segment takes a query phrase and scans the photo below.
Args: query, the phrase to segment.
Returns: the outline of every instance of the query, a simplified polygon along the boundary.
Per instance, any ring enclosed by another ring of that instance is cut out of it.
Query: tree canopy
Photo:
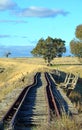
[[[80,58],[81,56],[82,58],[82,42],[74,40],[73,39],[70,43],[71,53]]]
[[[51,62],[55,57],[61,57],[63,53],[65,53],[66,52],[65,41],[61,39],[57,39],[57,38],[54,39],[50,37],[46,37],[48,38],[46,39],[41,38],[38,42],[36,46],[31,52],[34,56],[39,56],[43,57],[48,64],[49,66]]]
[[[80,26],[79,24],[76,28],[75,33],[76,39],[72,40],[71,39],[70,45],[71,53],[74,54],[74,55],[80,57],[78,58],[82,58],[82,23]]]
[[[75,34],[76,38],[79,38],[77,39],[82,40],[82,23],[80,26],[79,24],[76,28]]]

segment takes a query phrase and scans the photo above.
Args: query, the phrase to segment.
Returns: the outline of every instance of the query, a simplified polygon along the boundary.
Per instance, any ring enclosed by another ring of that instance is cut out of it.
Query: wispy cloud
[[[0,11],[6,10],[10,10],[14,9],[17,5],[16,3],[11,0],[0,0]]]
[[[21,38],[25,38],[23,39],[29,38],[26,36],[21,36]]]
[[[17,35],[12,36],[15,38],[15,37],[18,38],[25,38],[23,39],[29,38],[25,35],[21,36]]]
[[[55,17],[59,15],[61,15],[66,16],[69,12],[59,9],[51,9],[43,7],[32,6],[30,7],[21,9],[13,0],[0,0],[0,11],[3,11],[10,10],[11,14],[13,15],[13,14],[17,16],[26,17],[42,17],[40,18],[49,17]],[[22,21],[10,21],[9,22],[18,23],[16,22],[20,23],[21,22],[22,24]],[[8,21],[2,21],[4,22],[8,22]]]
[[[0,34],[0,38],[10,38],[12,36],[8,35],[4,35]]]
[[[17,35],[12,35],[4,34],[0,34],[0,38],[29,38],[25,35],[21,36]]]
[[[21,20],[0,20],[0,23],[12,23],[16,24],[23,23],[29,23],[27,21]]]
[[[40,7],[33,6],[28,8],[22,9],[18,10],[20,11],[15,12],[14,11],[15,15],[26,17],[56,17],[57,15],[61,15],[65,16],[69,13],[66,11],[62,10],[58,9],[60,10],[55,9],[51,9]]]

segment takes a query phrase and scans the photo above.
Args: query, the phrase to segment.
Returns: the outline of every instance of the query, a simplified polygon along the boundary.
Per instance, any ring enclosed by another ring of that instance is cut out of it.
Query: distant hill
[[[35,46],[0,46],[0,57],[5,57],[5,53],[7,52],[11,52],[11,55],[8,57],[33,57],[31,53],[31,52],[34,47]],[[68,49],[66,49],[66,53],[63,54],[63,56],[67,56],[71,55],[70,50],[69,52],[69,47],[65,47]]]

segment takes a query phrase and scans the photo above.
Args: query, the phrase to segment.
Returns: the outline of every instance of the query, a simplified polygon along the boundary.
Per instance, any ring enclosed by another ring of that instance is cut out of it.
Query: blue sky
[[[15,45],[20,46],[35,46],[40,38],[44,38],[45,39],[49,36],[53,38],[61,38],[61,39],[66,41],[66,45],[69,45],[70,41],[74,38],[75,38],[75,30],[77,25],[82,24],[82,0],[40,0],[42,1],[36,0],[0,0],[0,45],[5,46]]]

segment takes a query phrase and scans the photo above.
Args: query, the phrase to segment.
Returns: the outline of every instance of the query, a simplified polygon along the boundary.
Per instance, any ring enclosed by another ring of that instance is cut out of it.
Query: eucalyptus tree
[[[36,56],[43,57],[45,61],[46,61],[48,65],[50,65],[52,60],[56,57],[61,57],[63,53],[65,53],[66,52],[65,41],[59,38],[60,39],[54,38],[53,40],[53,38],[48,36],[46,39],[41,38],[38,42],[36,46],[31,52],[34,56]]]

